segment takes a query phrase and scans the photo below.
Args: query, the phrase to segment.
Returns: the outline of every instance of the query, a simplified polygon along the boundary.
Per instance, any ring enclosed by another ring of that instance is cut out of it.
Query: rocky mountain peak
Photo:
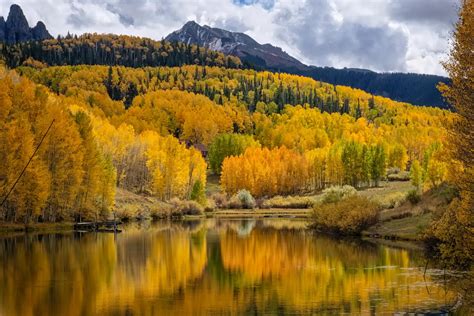
[[[182,42],[201,46],[227,54],[236,56],[255,65],[273,69],[288,68],[302,69],[306,66],[289,55],[280,48],[267,44],[262,45],[246,34],[238,32],[232,32],[218,28],[214,28],[206,25],[202,26],[194,21],[189,21],[180,29],[169,34],[165,39],[172,42]]]
[[[198,23],[193,20],[189,21],[183,25],[182,29],[196,28],[201,26]]]
[[[3,17],[0,17],[0,41],[4,41],[11,44],[33,40],[42,40],[47,39],[52,37],[47,30],[43,22],[38,22],[34,28],[30,28],[27,20],[23,12],[23,11],[19,5],[14,4],[11,5],[7,20],[5,21]]]
[[[10,9],[7,21],[16,22],[23,24],[28,24],[28,23],[20,6],[16,4],[12,4],[10,7]]]
[[[47,30],[45,25],[42,21],[38,21],[36,25],[36,26],[31,29],[32,35],[35,40],[43,40],[52,38],[52,37]]]
[[[22,9],[17,5],[15,4],[10,7],[10,11],[6,23],[6,41],[9,43],[13,43],[27,41],[32,39],[32,37],[28,23],[24,15]]]

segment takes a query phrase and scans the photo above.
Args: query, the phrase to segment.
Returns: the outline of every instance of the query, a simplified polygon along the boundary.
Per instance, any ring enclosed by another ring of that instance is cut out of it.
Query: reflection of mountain
[[[261,222],[248,222],[231,221],[217,225],[212,220],[207,231],[202,225],[191,230],[180,225],[161,224],[144,229],[130,228],[116,237],[107,234],[87,235],[77,239],[70,235],[0,239],[0,315],[59,315],[126,314],[142,315],[167,314],[185,315],[194,314],[263,314],[292,313],[305,314],[320,313],[339,314],[343,312],[350,314],[390,314],[396,311],[407,311],[419,307],[432,307],[445,300],[445,292],[435,284],[424,282],[422,270],[414,267],[420,266],[406,250],[392,249],[354,241],[341,241],[315,236],[303,230],[277,229]],[[248,234],[244,237],[239,231],[244,231]],[[446,300],[452,296],[447,292]]]

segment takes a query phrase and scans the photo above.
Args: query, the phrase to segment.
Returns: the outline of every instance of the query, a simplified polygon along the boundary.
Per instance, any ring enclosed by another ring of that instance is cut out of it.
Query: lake
[[[39,235],[0,236],[0,315],[155,315],[224,314],[305,314],[338,315],[343,314],[380,315],[418,311],[440,310],[453,302],[455,296],[442,283],[443,270],[429,269],[424,277],[425,263],[421,250],[407,250],[359,240],[339,240],[314,234],[305,229],[305,221],[277,219],[251,220],[231,220],[210,219],[201,221],[174,223],[159,222],[125,225],[121,234],[105,233],[70,233]]]

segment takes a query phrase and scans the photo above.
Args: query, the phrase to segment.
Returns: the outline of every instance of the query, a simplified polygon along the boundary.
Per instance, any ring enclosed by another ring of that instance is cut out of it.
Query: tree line
[[[186,64],[221,66],[231,68],[243,66],[240,59],[236,57],[230,56],[198,46],[181,43],[172,43],[165,41],[157,41],[146,38],[132,36],[94,33],[78,36],[69,34],[65,37],[59,36],[55,39],[49,39],[42,41],[32,41],[13,44],[0,44],[1,56],[9,67],[14,68],[19,66],[28,60],[34,60],[51,66],[58,65],[79,65],[83,64],[94,65],[120,65],[132,67],[159,66],[180,66]]]

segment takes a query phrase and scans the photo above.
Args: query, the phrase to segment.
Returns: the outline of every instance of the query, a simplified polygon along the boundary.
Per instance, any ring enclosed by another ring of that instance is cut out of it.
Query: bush
[[[406,193],[400,192],[394,192],[386,195],[376,196],[373,200],[377,202],[383,209],[392,209],[401,205],[406,199],[407,198]]]
[[[186,215],[201,215],[204,213],[204,209],[202,205],[195,201],[183,201],[175,198],[170,201],[173,207],[171,212],[171,216],[174,217],[180,217]]]
[[[313,219],[313,228],[319,231],[345,235],[358,235],[365,229],[375,224],[378,219],[378,212],[379,206],[368,198],[355,195],[351,196],[336,202],[328,203],[319,203],[314,206]]]
[[[205,212],[211,212],[215,210],[216,208],[216,204],[214,200],[212,199],[206,199],[206,201],[204,209]]]
[[[130,221],[131,219],[135,218],[138,212],[138,208],[134,205],[125,205],[118,208],[115,211],[115,217],[121,221],[126,222]]]
[[[253,209],[254,208],[256,204],[255,200],[249,191],[248,191],[244,189],[239,191],[238,192],[238,193],[232,196],[229,202],[229,206],[230,208],[234,208]]]
[[[151,206],[149,210],[149,216],[154,220],[163,219],[167,218],[171,211],[171,206],[163,207],[159,207]]]
[[[216,208],[223,209],[228,208],[229,206],[229,202],[227,198],[227,195],[223,193],[214,193],[211,198],[214,202]]]
[[[310,197],[300,196],[287,196],[285,197],[281,196],[277,196],[270,199],[266,200],[261,203],[261,208],[289,208],[300,209],[311,208],[314,204],[316,202],[314,198]]]
[[[425,241],[436,255],[437,260],[440,260],[449,267],[466,270],[472,267],[474,260],[472,253],[472,232],[469,227],[464,223],[460,222],[457,211],[462,207],[462,201],[457,198],[455,198],[440,217],[433,220],[425,235]]]
[[[324,190],[323,192],[322,201],[324,203],[334,203],[351,196],[353,196],[357,194],[357,190],[353,187],[348,185],[343,185],[345,186],[333,186]]]
[[[455,186],[444,184],[440,186],[436,192],[436,195],[439,196],[444,199],[444,201],[448,204],[452,202],[455,198],[460,198],[459,191]]]
[[[394,174],[398,174],[400,172],[400,168],[396,167],[390,167],[392,168],[388,168],[386,173],[388,177],[389,176]]]
[[[417,190],[412,190],[408,192],[406,197],[409,202],[413,205],[415,205],[421,201],[421,197]]]
[[[410,173],[406,171],[401,171],[397,173],[388,174],[387,177],[388,181],[410,181]]]

